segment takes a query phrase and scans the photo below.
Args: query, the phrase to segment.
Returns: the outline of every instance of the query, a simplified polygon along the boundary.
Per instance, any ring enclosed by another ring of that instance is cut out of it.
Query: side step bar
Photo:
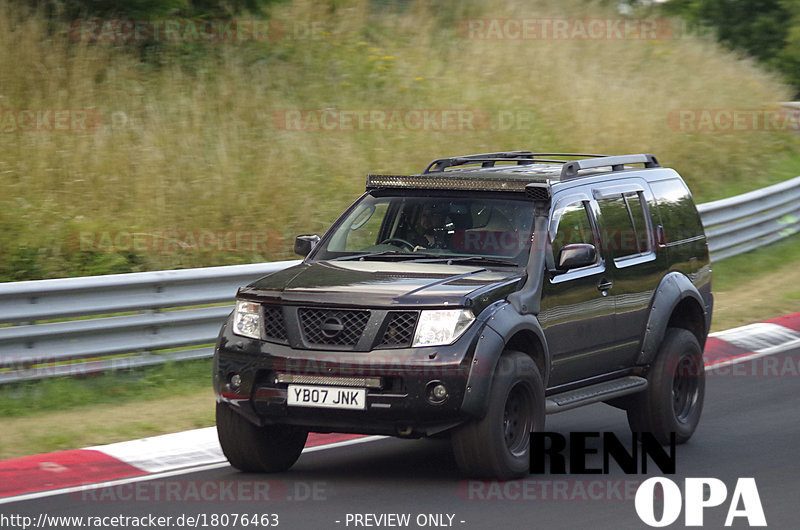
[[[551,414],[561,412],[585,405],[618,397],[639,392],[647,388],[648,384],[646,378],[635,376],[627,376],[620,378],[549,396],[546,400],[546,413]]]

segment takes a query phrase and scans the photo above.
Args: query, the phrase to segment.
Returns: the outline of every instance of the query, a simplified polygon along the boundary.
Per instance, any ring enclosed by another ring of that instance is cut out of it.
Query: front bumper
[[[229,323],[224,326],[217,342],[214,359],[214,387],[218,402],[226,403],[255,424],[290,424],[302,426],[316,432],[341,432],[416,437],[434,434],[462,423],[468,416],[461,412],[474,352],[485,325],[478,320],[455,344],[438,347],[376,349],[368,352],[347,351],[298,350],[286,345],[245,338],[231,333]],[[315,383],[330,386],[343,386],[343,378],[367,377],[373,380],[366,392],[366,408],[362,411],[287,405],[287,380],[297,376],[310,376]],[[447,389],[447,397],[442,403],[432,403],[428,398],[430,385],[441,382]],[[240,382],[236,388],[231,383],[232,375],[238,375]]]

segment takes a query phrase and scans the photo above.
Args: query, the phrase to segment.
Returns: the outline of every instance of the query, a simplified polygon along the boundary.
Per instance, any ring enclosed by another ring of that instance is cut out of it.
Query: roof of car
[[[386,187],[394,188],[455,189],[493,191],[525,191],[528,184],[550,185],[568,180],[627,169],[627,164],[644,164],[645,169],[661,167],[653,154],[639,154],[612,156],[562,153],[533,153],[529,151],[512,151],[506,152],[469,155],[433,160],[422,173],[411,175],[367,175],[367,190]],[[576,160],[564,160],[569,157]]]

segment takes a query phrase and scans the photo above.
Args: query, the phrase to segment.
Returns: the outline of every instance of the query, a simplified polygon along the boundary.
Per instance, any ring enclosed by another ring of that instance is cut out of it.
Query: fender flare
[[[697,288],[688,277],[679,272],[672,272],[663,277],[656,290],[651,304],[645,332],[640,352],[637,358],[636,364],[643,365],[650,364],[654,359],[660,345],[665,335],[670,318],[675,308],[686,298],[693,298],[702,309],[705,320],[703,328],[707,331],[709,327],[709,315],[703,297]]]
[[[484,319],[484,327],[477,342],[472,359],[464,398],[461,409],[464,413],[477,418],[485,416],[488,403],[488,397],[500,357],[505,350],[508,340],[520,331],[531,331],[537,338],[543,350],[542,373],[543,382],[546,387],[550,371],[550,355],[545,336],[536,316],[530,314],[520,315],[509,302],[503,302],[496,305]]]

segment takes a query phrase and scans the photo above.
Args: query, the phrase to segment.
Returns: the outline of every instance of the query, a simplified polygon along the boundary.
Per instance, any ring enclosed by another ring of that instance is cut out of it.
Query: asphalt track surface
[[[278,528],[354,528],[397,527],[396,520],[365,518],[355,525],[354,514],[382,516],[409,513],[409,523],[398,527],[510,528],[648,528],[636,514],[633,498],[638,483],[650,476],[664,476],[653,464],[646,475],[625,475],[612,463],[608,475],[538,475],[514,482],[471,482],[460,477],[446,440],[403,440],[387,438],[304,453],[290,472],[268,475],[243,474],[223,464],[204,471],[145,480],[136,483],[22,501],[0,506],[0,515],[28,515],[37,520],[40,514],[70,516],[171,516],[174,528],[177,517],[202,514],[197,527],[233,527],[231,519],[212,525],[212,514],[278,514]],[[727,484],[729,497],[721,507],[705,509],[704,528],[723,528],[731,494],[739,477],[754,477],[769,528],[797,528],[800,520],[800,482],[797,449],[800,438],[800,377],[797,372],[800,347],[780,355],[795,367],[776,376],[757,368],[723,371],[708,377],[703,417],[693,440],[677,448],[677,474],[668,476],[682,488],[684,477],[715,477]],[[548,417],[546,429],[564,434],[581,431],[613,432],[627,444],[631,440],[624,412],[599,404]],[[602,456],[587,456],[588,467],[602,467]],[[733,528],[749,527],[745,518],[734,519]],[[419,515],[437,514],[442,520],[416,520]],[[197,492],[205,487],[208,494],[199,502]],[[672,527],[684,527],[684,513]],[[44,526],[48,528],[73,528],[73,524]],[[177,488],[169,498],[165,491],[168,487]],[[252,500],[259,493],[268,500]]]

